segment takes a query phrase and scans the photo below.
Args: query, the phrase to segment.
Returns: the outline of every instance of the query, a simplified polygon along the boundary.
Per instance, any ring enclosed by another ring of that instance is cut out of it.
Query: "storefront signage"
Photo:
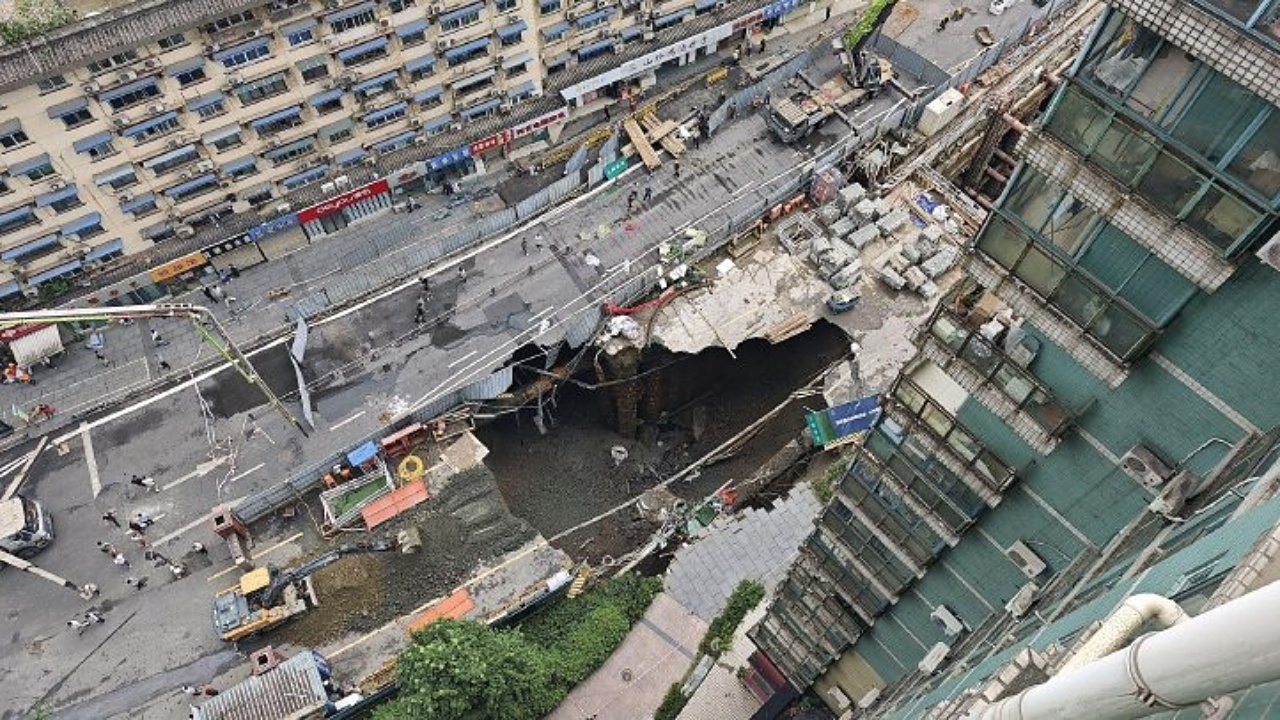
[[[296,226],[298,225],[298,217],[291,213],[286,215],[276,218],[250,229],[246,234],[248,240],[255,243],[265,238]]]
[[[161,283],[207,264],[207,260],[201,252],[195,252],[164,264],[149,271],[149,275],[154,282]]]
[[[428,168],[432,171],[440,170],[451,166],[463,161],[471,155],[469,146],[463,146],[434,157],[427,161]]]
[[[389,192],[390,188],[386,179],[380,179],[297,212],[297,219],[299,223],[305,224],[338,212],[348,207],[381,194]]]
[[[535,133],[557,122],[567,119],[569,114],[569,106],[564,106],[555,110],[472,143],[469,148],[470,154],[475,156],[497,147],[506,145],[525,136]]]

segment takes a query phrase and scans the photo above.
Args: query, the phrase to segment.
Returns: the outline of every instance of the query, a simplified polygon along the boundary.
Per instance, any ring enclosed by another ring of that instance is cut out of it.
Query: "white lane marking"
[[[367,411],[363,411],[363,410],[331,426],[329,431],[333,431],[365,415]]]
[[[190,473],[170,483],[161,486],[161,490],[168,490],[184,483],[192,479],[206,475],[215,468],[229,460],[229,456],[223,456],[206,462],[197,464],[196,469]]]
[[[204,523],[208,522],[220,510],[216,509],[214,510],[152,543],[157,546],[166,544]],[[247,495],[232,499],[220,504],[222,506],[232,507],[249,496]]]
[[[452,368],[461,363],[465,361],[478,353],[476,349],[457,359],[453,362],[448,364],[447,368]]]
[[[81,430],[76,432],[81,432],[85,451],[86,461],[88,467],[89,477],[92,493],[95,498],[100,494],[102,488],[94,449],[91,438],[91,433],[86,424],[82,424]]]
[[[245,477],[259,470],[265,466],[265,463],[259,463],[259,464],[239,474],[233,476],[226,481],[229,484]]]

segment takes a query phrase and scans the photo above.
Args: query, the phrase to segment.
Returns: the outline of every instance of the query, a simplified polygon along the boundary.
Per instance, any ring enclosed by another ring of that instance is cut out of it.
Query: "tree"
[[[441,620],[416,633],[410,646],[397,659],[398,699],[374,712],[375,720],[479,720],[487,718],[518,720],[539,718],[554,708],[563,694],[554,687],[543,656],[517,631],[495,631],[475,621]]]

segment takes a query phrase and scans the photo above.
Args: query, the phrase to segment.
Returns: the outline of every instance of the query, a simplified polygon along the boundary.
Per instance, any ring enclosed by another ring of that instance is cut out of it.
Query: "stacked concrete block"
[[[948,245],[941,248],[937,253],[920,264],[921,270],[931,279],[937,278],[951,268],[955,263],[959,256],[959,250],[953,246]]]
[[[852,212],[852,216],[859,225],[865,225],[871,223],[877,218],[876,211],[876,204],[872,201],[868,199],[863,199],[855,204]]]
[[[839,196],[839,200],[845,212],[849,212],[860,202],[866,197],[866,191],[860,184],[855,182],[841,189]]]
[[[871,243],[879,238],[879,230],[874,224],[867,224],[850,233],[844,240],[860,251]]]
[[[910,216],[906,210],[899,208],[895,208],[882,215],[877,223],[877,226],[883,236],[887,237],[893,234],[904,225],[908,222]]]

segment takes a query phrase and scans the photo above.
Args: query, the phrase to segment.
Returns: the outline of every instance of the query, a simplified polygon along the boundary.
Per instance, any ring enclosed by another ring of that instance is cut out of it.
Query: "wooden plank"
[[[661,162],[656,152],[648,141],[633,116],[624,122],[624,128],[645,165],[649,170],[653,170],[661,166]]]

